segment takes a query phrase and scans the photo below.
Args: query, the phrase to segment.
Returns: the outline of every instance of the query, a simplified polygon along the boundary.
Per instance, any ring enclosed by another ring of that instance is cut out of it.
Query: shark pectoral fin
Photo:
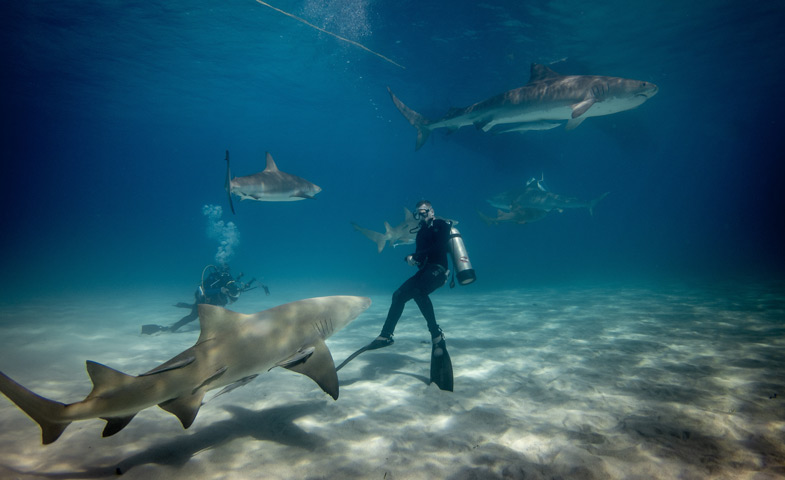
[[[332,397],[337,400],[339,393],[339,388],[337,375],[334,362],[330,352],[323,340],[319,340],[313,346],[313,353],[301,362],[292,364],[284,367],[295,372],[305,375],[313,380],[328,394]]]
[[[315,351],[315,347],[312,346],[307,348],[299,350],[293,355],[282,361],[277,363],[276,366],[286,368],[290,368],[298,364],[305,362]]]
[[[584,121],[586,117],[582,116],[579,117],[570,119],[567,123],[565,127],[566,130],[572,130],[576,128]]]
[[[572,116],[571,114],[572,119],[578,118],[584,114],[596,101],[592,96],[576,104],[572,105]]]
[[[493,123],[488,119],[482,119],[484,120],[479,120],[473,123],[473,124],[477,130],[482,130],[483,132],[487,132],[491,128],[493,127]]]
[[[202,404],[202,400],[204,396],[204,390],[197,390],[195,394],[179,397],[162,403],[157,405],[164,410],[175,415],[181,422],[182,426],[186,429],[190,427],[194,420]]]
[[[107,422],[101,436],[106,437],[111,436],[117,433],[127,426],[136,414],[125,417],[109,418],[101,418]]]

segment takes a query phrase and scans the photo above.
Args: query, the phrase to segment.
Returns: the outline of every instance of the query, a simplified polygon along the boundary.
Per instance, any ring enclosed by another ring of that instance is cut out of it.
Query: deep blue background
[[[350,221],[380,231],[384,220],[396,225],[419,198],[431,199],[438,214],[458,220],[480,280],[470,288],[515,288],[544,282],[661,279],[782,279],[784,267],[782,88],[785,8],[781,1],[547,2],[277,1],[273,5],[395,60],[404,69],[251,0],[138,2],[10,0],[0,5],[0,50],[2,57],[2,232],[3,298],[14,300],[54,290],[60,292],[181,285],[187,294],[205,264],[212,262],[218,244],[206,235],[205,204],[219,204],[242,235],[232,265],[275,286],[296,285],[313,294],[390,292],[412,271],[401,261],[407,246],[377,254],[373,244],[351,228]],[[414,152],[415,132],[389,100],[387,85],[410,107],[431,118],[526,83],[531,62],[549,64],[560,73],[619,76],[655,82],[661,92],[636,110],[587,120],[577,129],[493,136],[465,128],[449,136],[438,130],[420,151]],[[494,213],[484,199],[542,173],[553,192],[588,198],[610,191],[591,218],[586,211],[569,211],[530,225],[484,226],[476,212]],[[282,170],[304,177],[324,188],[316,200],[288,203],[241,202],[231,219],[223,189],[225,149],[230,149],[236,176],[261,171],[265,151],[271,151]]]

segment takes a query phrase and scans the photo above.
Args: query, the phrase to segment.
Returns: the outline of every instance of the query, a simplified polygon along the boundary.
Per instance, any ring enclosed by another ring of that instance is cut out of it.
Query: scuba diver
[[[147,335],[163,331],[173,332],[198,318],[198,304],[207,304],[221,306],[233,303],[239,299],[240,294],[257,288],[251,286],[257,279],[252,279],[247,283],[242,282],[243,272],[236,279],[232,277],[228,264],[224,264],[219,267],[212,265],[206,266],[202,272],[201,282],[194,294],[196,301],[192,304],[181,302],[174,306],[191,309],[191,312],[169,327],[153,324],[143,325],[141,333]],[[270,290],[266,285],[260,284],[268,296]],[[209,274],[205,279],[207,270],[211,270]]]
[[[433,305],[428,295],[444,285],[449,277],[448,262],[448,253],[452,252],[454,269],[459,270],[458,279],[461,284],[473,283],[475,276],[459,232],[447,221],[435,217],[435,212],[430,202],[424,200],[417,203],[414,216],[420,223],[412,232],[416,231],[416,252],[404,258],[407,263],[418,268],[418,272],[408,279],[394,292],[386,320],[378,337],[370,343],[353,354],[335,370],[338,370],[362,352],[387,347],[394,343],[393,332],[401,316],[406,303],[413,298],[425,319],[432,338],[431,375],[429,380],[443,390],[453,391],[453,374],[451,360],[447,351],[444,335],[436,320]]]

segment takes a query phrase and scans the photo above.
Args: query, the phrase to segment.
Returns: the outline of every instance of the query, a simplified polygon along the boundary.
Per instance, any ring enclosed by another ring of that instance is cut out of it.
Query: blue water
[[[656,280],[662,278],[783,278],[785,233],[781,78],[785,56],[784,5],[777,1],[621,2],[558,2],[280,1],[272,4],[325,30],[361,44],[405,68],[251,0],[139,2],[9,0],[0,5],[2,72],[2,254],[4,299],[18,300],[48,292],[75,293],[181,284],[185,301],[203,266],[213,262],[219,243],[208,235],[203,205],[219,205],[240,234],[231,265],[271,285],[303,284],[312,294],[390,292],[411,272],[401,261],[409,247],[376,251],[373,244],[351,228],[350,221],[378,231],[403,219],[402,210],[424,197],[432,201],[438,215],[458,220],[480,280],[471,289],[514,288],[546,283]],[[387,85],[412,108],[432,118],[526,83],[531,62],[547,64],[560,73],[619,76],[655,82],[660,93],[635,110],[587,120],[577,129],[490,136],[466,127],[449,136],[438,130],[421,150],[414,152],[415,132],[389,100]],[[529,225],[485,226],[476,212],[494,213],[484,199],[542,174],[554,192],[587,198],[611,191],[592,217],[585,210],[564,212]],[[237,202],[237,216],[230,215],[223,186],[227,148],[237,176],[261,171],[265,151],[271,152],[282,170],[307,178],[324,188],[315,200],[289,203]]]

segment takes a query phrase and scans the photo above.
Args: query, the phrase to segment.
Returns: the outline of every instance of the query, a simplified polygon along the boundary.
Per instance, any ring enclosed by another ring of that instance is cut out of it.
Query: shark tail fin
[[[233,205],[231,194],[231,178],[230,167],[229,152],[230,151],[226,150],[226,156],[225,158],[227,166],[226,173],[225,186],[225,190],[226,190],[230,208],[233,214],[235,214],[235,211]]]
[[[385,246],[387,238],[386,235],[361,227],[354,223],[352,223],[354,229],[360,232],[368,238],[376,243],[378,252],[381,253]]]
[[[42,444],[49,444],[57,440],[70,423],[70,421],[58,420],[63,417],[64,404],[44,398],[27,389],[0,372],[0,391],[5,395],[29,416],[39,424],[42,432]]]
[[[419,150],[426,142],[431,132],[430,128],[427,127],[430,121],[420,114],[408,107],[394,95],[390,88],[386,87],[395,105],[412,126],[414,126],[417,130],[417,138],[415,150]]]
[[[590,202],[589,211],[590,215],[593,216],[593,213],[594,209],[599,202],[607,196],[610,192],[605,192],[605,193]]]

